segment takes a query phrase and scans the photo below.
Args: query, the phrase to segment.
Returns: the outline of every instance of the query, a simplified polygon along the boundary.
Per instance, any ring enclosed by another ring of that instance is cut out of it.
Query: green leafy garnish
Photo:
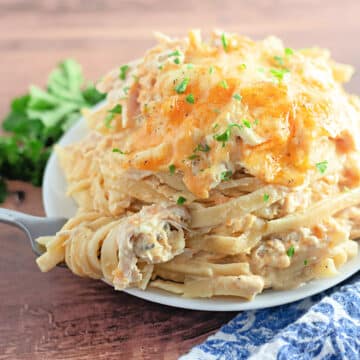
[[[184,204],[186,202],[186,198],[182,197],[184,196],[179,196],[177,200],[177,204],[180,205]]]
[[[114,118],[115,115],[118,114],[122,114],[122,106],[119,104],[118,104],[113,107],[113,108],[109,110],[107,115],[105,119],[105,125],[107,128],[111,128],[111,123]]]
[[[186,96],[186,101],[191,104],[194,104],[195,102],[195,100],[193,94],[190,94]]]
[[[239,101],[241,101],[242,97],[241,95],[236,93],[236,94],[233,95],[233,98]]]
[[[226,89],[230,88],[229,87],[227,82],[224,78],[224,80],[220,81],[219,85],[223,88]]]
[[[231,129],[234,127],[236,127],[240,129],[241,131],[243,128],[243,126],[235,123],[230,123],[227,128],[223,133],[216,135],[214,135],[214,139],[222,143],[222,147],[224,147],[226,143],[230,138],[231,134]]]
[[[176,50],[168,54],[168,57],[176,56],[180,56],[183,54],[178,50]]]
[[[181,94],[185,92],[188,84],[190,80],[187,76],[186,78],[185,78],[175,87],[175,91],[179,94]]]
[[[322,174],[324,174],[326,172],[328,165],[328,161],[326,160],[318,163],[316,163],[316,167],[318,171]]]
[[[193,154],[189,156],[188,159],[191,160],[195,160],[200,158],[200,156],[196,154]]]
[[[270,195],[266,193],[263,195],[263,201],[265,202],[269,201],[270,197]]]
[[[293,257],[295,253],[295,249],[293,245],[291,245],[287,250],[286,252],[287,256],[291,258]]]
[[[306,258],[304,261],[304,266],[307,266],[308,264],[308,260]]]
[[[179,63],[180,65],[180,59],[179,58],[175,58],[174,61],[174,63],[178,65]]]
[[[279,56],[274,56],[274,60],[281,66],[285,65],[284,64],[284,60],[283,57]]]
[[[119,154],[125,155],[125,152],[122,151],[118,148],[114,148],[113,147],[112,152],[117,153],[121,153]]]
[[[128,66],[130,65],[124,65],[120,67],[120,72],[119,77],[121,80],[125,80],[126,78],[127,73],[130,67]]]
[[[176,168],[174,164],[170,164],[172,165],[169,165],[169,171],[172,175],[173,173],[174,175]]]
[[[198,151],[205,152],[209,152],[211,148],[210,147],[208,144],[202,145],[204,144],[198,144],[196,148],[195,147],[194,152]]]
[[[220,177],[221,181],[229,181],[232,175],[232,171],[230,170],[226,171],[225,171],[220,174]]]
[[[2,177],[0,181],[0,193],[5,194],[5,180],[22,180],[40,187],[45,166],[51,152],[53,144],[59,139],[64,132],[68,129],[81,117],[80,109],[91,107],[104,99],[105,95],[98,92],[92,84],[85,85],[81,67],[75,60],[68,59],[59,64],[57,68],[49,75],[46,90],[32,85],[27,94],[14,99],[11,104],[11,110],[2,123],[2,128],[9,134],[0,137],[0,173]]]
[[[226,33],[222,33],[221,38],[222,44],[225,51],[228,51],[228,47],[229,45],[228,40],[225,34]]]
[[[279,80],[277,81],[282,81],[286,73],[290,72],[289,71],[288,69],[270,69],[270,73],[275,77]]]
[[[247,66],[245,63],[241,63],[243,64],[240,64],[239,68],[242,70],[244,70],[248,67]]]
[[[284,52],[286,53],[284,54],[288,56],[293,55],[294,51],[293,49],[286,47]]]
[[[251,128],[251,124],[248,120],[244,119],[243,122],[244,126],[248,127],[246,128]]]

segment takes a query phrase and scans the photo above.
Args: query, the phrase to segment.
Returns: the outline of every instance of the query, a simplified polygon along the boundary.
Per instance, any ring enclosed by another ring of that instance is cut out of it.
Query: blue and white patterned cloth
[[[187,355],[182,356],[180,360],[208,360],[277,359],[281,360],[322,359],[330,360],[337,359],[360,360],[360,274],[357,274],[341,285],[322,293],[295,303],[262,310],[241,312],[231,321],[220,329],[215,335],[210,337],[202,344],[193,348]]]

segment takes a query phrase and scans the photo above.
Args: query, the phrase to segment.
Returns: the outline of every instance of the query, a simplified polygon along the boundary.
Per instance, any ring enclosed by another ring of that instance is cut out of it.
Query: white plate
[[[149,289],[145,291],[137,289],[129,289],[124,292],[146,300],[170,306],[195,310],[220,311],[235,311],[265,308],[284,304],[296,301],[318,293],[336,285],[360,270],[360,254],[343,266],[338,276],[328,279],[312,281],[296,289],[292,290],[281,291],[267,290],[257,296],[253,301],[249,302],[233,297],[221,297],[209,299],[188,299],[157,289]],[[53,152],[49,160],[45,171],[43,187],[43,199],[46,215],[50,217],[70,217],[75,214],[76,208],[74,201],[65,195],[66,189],[66,183],[57,158]],[[59,142],[59,145],[65,145],[73,143],[81,139],[88,132],[85,121],[86,120],[82,119],[64,135]]]

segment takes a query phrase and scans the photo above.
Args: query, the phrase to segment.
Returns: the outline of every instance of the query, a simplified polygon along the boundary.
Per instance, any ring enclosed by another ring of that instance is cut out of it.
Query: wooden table
[[[183,35],[189,27],[198,27],[207,31],[214,27],[221,27],[257,38],[273,33],[283,38],[287,45],[295,48],[316,45],[330,48],[335,58],[360,68],[360,49],[358,45],[360,30],[360,0],[296,1],[282,0],[222,1],[165,1],[161,0],[143,1],[79,1],[46,0],[40,1],[0,0],[0,118],[8,111],[10,99],[25,92],[29,84],[44,84],[46,76],[59,60],[68,57],[76,58],[83,65],[87,79],[96,79],[109,69],[139,56],[154,43],[151,30],[159,30],[172,35]],[[1,225],[0,230],[1,243],[0,262],[0,359],[175,359],[203,340],[235,315],[232,313],[212,313],[175,309],[146,302],[113,290],[101,282],[81,279],[74,276],[67,270],[58,268],[47,274],[40,273],[34,263],[34,257],[24,235],[15,229]],[[15,197],[9,197],[4,206],[39,215],[43,214],[40,190],[14,181],[10,188],[27,191],[24,203],[18,203]],[[357,74],[348,89],[359,92],[360,79]]]

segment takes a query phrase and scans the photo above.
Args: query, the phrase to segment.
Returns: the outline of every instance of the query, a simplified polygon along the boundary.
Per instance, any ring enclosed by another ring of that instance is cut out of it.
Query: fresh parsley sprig
[[[57,68],[49,75],[46,89],[42,89],[36,86],[31,86],[27,94],[14,99],[11,104],[11,110],[2,123],[3,130],[8,134],[0,137],[0,202],[6,198],[6,180],[22,180],[33,184],[37,186],[41,186],[44,169],[54,144],[68,128],[72,126],[81,116],[80,112],[81,108],[88,108],[93,106],[104,99],[105,95],[98,92],[93,85],[85,83],[80,65],[73,60],[69,59],[59,64]]]

